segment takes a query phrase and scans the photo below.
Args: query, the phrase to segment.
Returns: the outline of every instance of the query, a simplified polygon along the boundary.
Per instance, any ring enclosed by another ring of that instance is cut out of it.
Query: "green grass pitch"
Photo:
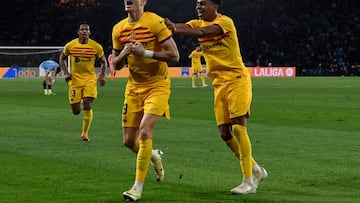
[[[317,78],[297,77],[295,78],[253,78],[253,101],[248,128],[252,143],[254,158],[268,170],[269,176],[259,187],[256,194],[242,196],[230,194],[230,189],[240,184],[242,178],[238,161],[219,137],[213,114],[213,93],[211,87],[191,89],[191,78],[172,78],[171,113],[171,121],[162,118],[154,134],[154,147],[164,150],[165,179],[163,183],[157,183],[150,168],[145,184],[141,202],[177,202],[181,203],[202,202],[327,202],[360,202],[360,77],[339,77]],[[121,114],[125,79],[107,80],[106,86],[98,88],[99,94],[93,105],[94,117],[89,136],[92,140],[87,143],[80,141],[82,114],[74,116],[68,103],[66,83],[60,78],[53,88],[57,96],[43,96],[41,79],[0,79],[0,202],[44,202],[108,203],[123,202],[122,192],[130,188],[134,180],[136,155],[122,145]]]

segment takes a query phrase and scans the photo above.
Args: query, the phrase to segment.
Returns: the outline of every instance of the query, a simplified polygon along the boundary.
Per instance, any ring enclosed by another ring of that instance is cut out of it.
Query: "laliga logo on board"
[[[294,77],[295,75],[294,68],[292,67],[255,67],[253,70],[253,76],[256,77]]]
[[[294,72],[292,68],[287,68],[286,71],[286,75],[289,77],[293,76]]]

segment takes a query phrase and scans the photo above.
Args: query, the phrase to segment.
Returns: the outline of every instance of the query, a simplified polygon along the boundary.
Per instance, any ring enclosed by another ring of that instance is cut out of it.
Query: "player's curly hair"
[[[222,5],[223,1],[224,0],[211,0],[212,2],[220,6]]]

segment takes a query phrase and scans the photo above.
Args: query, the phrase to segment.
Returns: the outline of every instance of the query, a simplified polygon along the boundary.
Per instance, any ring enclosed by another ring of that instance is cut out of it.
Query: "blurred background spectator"
[[[304,0],[300,1],[278,0],[274,1],[266,0],[225,0],[220,12],[233,18],[238,31],[239,41],[244,61],[247,66],[283,66],[297,66],[297,75],[323,76],[328,75],[360,75],[359,59],[360,11],[359,3],[355,0]],[[93,38],[102,44],[107,55],[111,53],[111,29],[116,22],[126,16],[122,0],[11,0],[2,5],[2,17],[0,21],[1,32],[0,39],[0,46],[62,46],[68,41],[76,36],[76,29],[79,22],[85,21],[91,24]],[[157,0],[146,8],[172,20],[176,22],[183,22],[196,17],[195,0]],[[179,63],[169,65],[178,66],[190,66],[190,61],[187,56],[195,47],[197,43],[195,39],[182,36],[175,36],[181,58]]]

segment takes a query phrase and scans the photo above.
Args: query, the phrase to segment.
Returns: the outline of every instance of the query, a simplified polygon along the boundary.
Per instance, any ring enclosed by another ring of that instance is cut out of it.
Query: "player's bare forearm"
[[[158,52],[154,52],[152,59],[153,58],[159,60],[168,62],[170,61],[174,62],[178,62],[180,57],[179,54],[176,44],[173,39],[174,38],[170,38],[165,41],[161,43],[162,48],[163,47],[165,51]]]
[[[113,50],[112,55],[113,53],[113,57],[112,64],[115,70],[119,70],[123,68],[125,64],[127,55],[126,54],[124,51]]]
[[[177,51],[163,51],[161,52],[154,52],[153,57],[151,58],[156,59],[161,61],[170,62],[168,61],[177,62],[179,61],[179,57],[178,53],[175,52]]]
[[[62,52],[59,58],[59,63],[60,67],[63,72],[64,76],[66,77],[70,75],[67,68],[66,64],[67,56],[65,56]]]
[[[105,56],[102,56],[100,60],[101,60],[101,74],[105,75],[106,70],[108,66],[107,63]]]
[[[166,18],[165,21],[166,26],[173,32],[171,33],[177,34],[181,34],[190,36],[194,37],[198,37],[196,35],[196,32],[192,30],[192,28],[188,25],[184,23],[175,23],[170,20],[171,19]]]
[[[106,81],[105,80],[105,74],[107,67],[107,62],[105,56],[103,56],[100,58],[101,66],[101,71],[98,77],[98,81],[100,84],[100,86],[104,86]]]
[[[198,38],[203,37],[207,35],[206,30],[207,29],[201,28],[192,28],[189,26],[185,24],[180,23],[176,23],[174,33],[177,34],[186,35],[191,37]]]
[[[178,34],[185,35],[196,38],[199,38],[204,37],[210,35],[217,34],[221,34],[222,32],[222,30],[220,26],[215,24],[211,25],[205,27],[193,28],[188,25],[184,23],[174,23],[168,19],[165,19],[165,22],[167,26],[174,34]]]

